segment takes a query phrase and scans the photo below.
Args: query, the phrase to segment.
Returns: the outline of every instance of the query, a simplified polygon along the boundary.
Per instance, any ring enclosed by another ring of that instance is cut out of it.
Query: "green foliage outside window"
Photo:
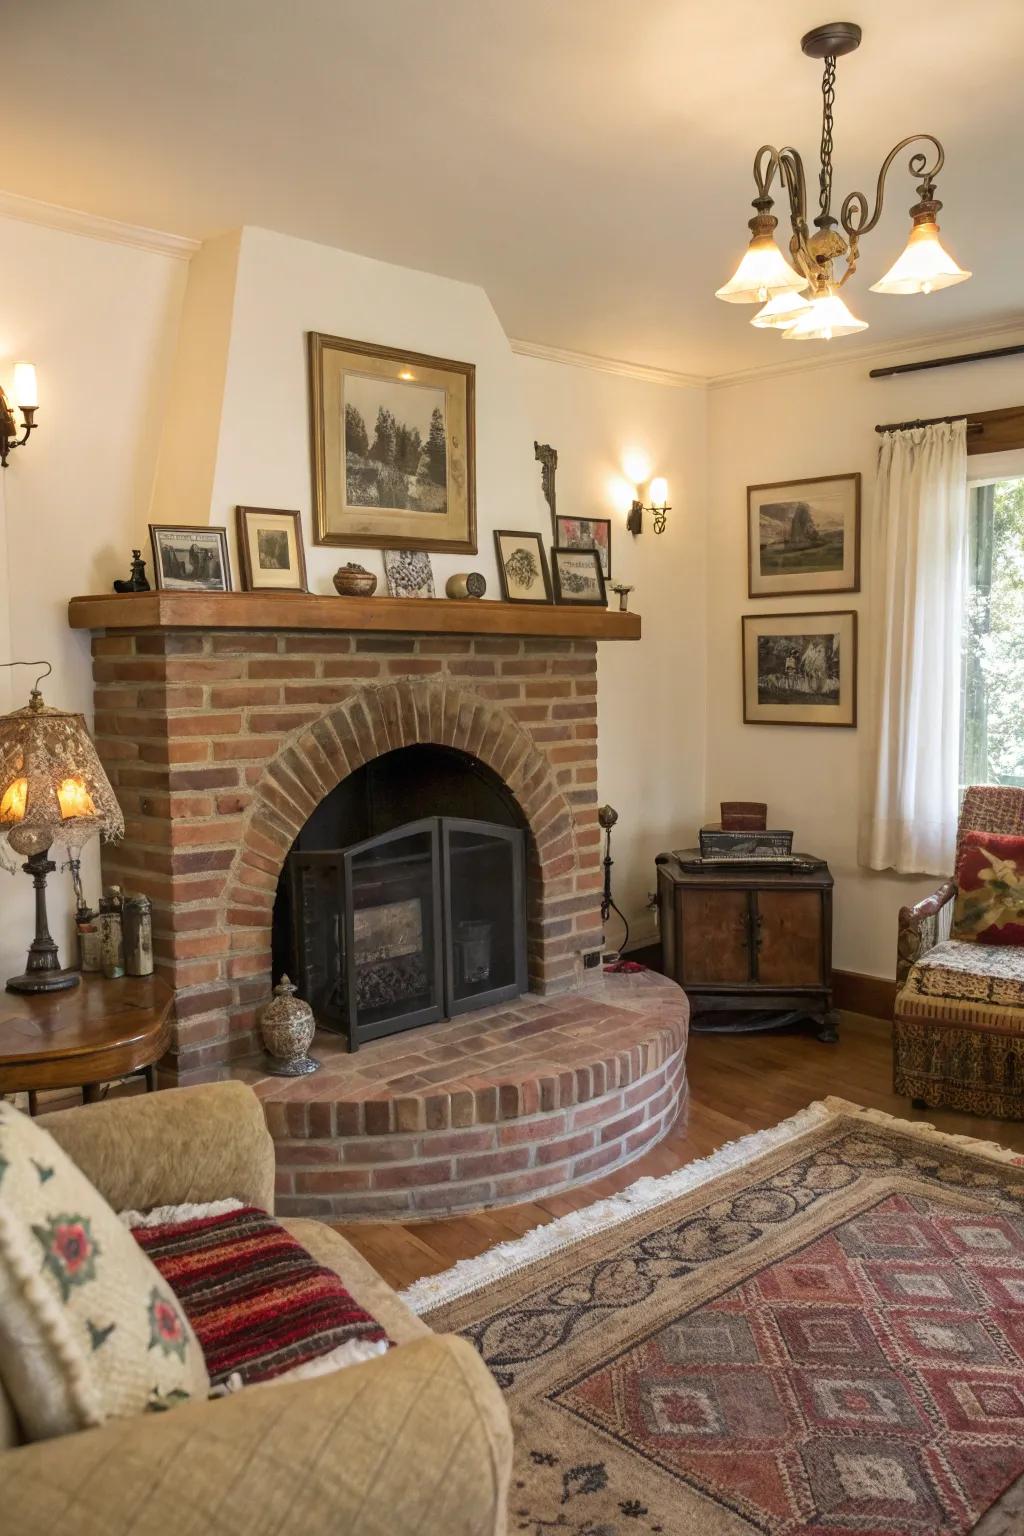
[[[977,487],[972,491],[968,588],[964,642],[964,682],[962,754],[962,782],[1024,785],[1024,479],[1012,479]]]

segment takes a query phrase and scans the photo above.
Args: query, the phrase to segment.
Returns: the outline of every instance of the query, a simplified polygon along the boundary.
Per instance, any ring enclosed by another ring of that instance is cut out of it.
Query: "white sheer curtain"
[[[961,695],[961,643],[967,539],[966,423],[962,420],[881,435],[871,548],[870,685],[866,812],[860,827],[859,855],[862,866],[908,873],[951,874],[958,807]]]

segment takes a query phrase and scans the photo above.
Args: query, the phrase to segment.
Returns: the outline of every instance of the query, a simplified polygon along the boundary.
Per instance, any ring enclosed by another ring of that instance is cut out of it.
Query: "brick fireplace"
[[[175,989],[177,1022],[163,1078],[183,1083],[217,1075],[257,1049],[255,1010],[267,997],[271,979],[271,914],[280,873],[292,843],[317,805],[348,773],[400,746],[429,743],[455,749],[489,766],[514,796],[528,828],[528,967],[531,989],[546,994],[578,985],[583,951],[600,945],[600,834],[597,822],[596,638],[321,629],[311,627],[180,627],[169,621],[193,605],[192,594],[147,594],[130,598],[73,600],[72,623],[107,620],[93,639],[96,744],[126,816],[125,840],[103,851],[104,880],[149,894],[154,906],[154,948],[158,971]],[[254,600],[242,594],[199,600],[225,625]],[[270,599],[295,611],[297,601],[341,610],[344,599]],[[131,627],[131,604],[147,622]]]
[[[504,604],[152,593],[71,600],[70,622],[93,631],[96,743],[126,817],[125,841],[103,850],[103,879],[152,898],[156,970],[174,987],[176,1022],[160,1075],[165,1086],[233,1074],[255,1082],[278,1145],[282,1209],[340,1215],[450,1210],[568,1186],[638,1154],[665,1134],[685,1097],[686,1001],[673,985],[655,977],[647,990],[608,977],[565,1006],[557,1001],[584,981],[583,956],[602,945],[600,830],[597,821],[597,641],[639,637],[636,615],[551,608],[522,612]],[[371,1042],[349,1056],[339,1035],[316,1040],[325,1070],[302,1080],[263,1077],[255,1014],[272,989],[273,908],[288,855],[309,819],[341,783],[374,761],[407,747],[437,747],[483,767],[513,801],[524,830],[528,999]]]

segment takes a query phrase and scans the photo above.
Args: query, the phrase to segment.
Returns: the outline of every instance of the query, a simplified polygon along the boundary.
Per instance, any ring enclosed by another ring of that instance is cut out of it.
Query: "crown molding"
[[[514,353],[549,362],[632,378],[644,382],[675,388],[705,387],[709,381],[705,376],[655,368],[647,365],[549,346],[543,344],[516,338],[509,338],[511,349]]]
[[[144,250],[188,261],[202,242],[187,237],[155,230],[44,202],[5,191],[0,191],[0,216],[98,240]]]
[[[890,363],[904,358],[926,361],[929,355],[940,355],[949,344],[968,341],[980,348],[990,341],[994,343],[1011,335],[1024,336],[1024,314],[998,323],[969,326],[886,344],[879,343],[871,347],[844,351],[840,348],[826,356],[793,359],[711,376],[707,381],[708,389],[717,390],[760,380],[851,364]]]

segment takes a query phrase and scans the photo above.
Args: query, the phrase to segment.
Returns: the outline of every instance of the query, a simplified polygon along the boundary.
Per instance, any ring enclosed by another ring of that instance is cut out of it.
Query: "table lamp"
[[[26,972],[7,980],[8,991],[42,994],[78,985],[78,973],[61,967],[56,943],[49,933],[46,908],[46,879],[58,866],[47,857],[54,841],[67,846],[70,860],[76,861],[84,844],[97,834],[109,841],[124,835],[123,816],[80,714],[66,712],[45,705],[37,684],[52,671],[49,663],[6,663],[46,667],[36,680],[27,706],[0,717],[0,858],[13,870],[17,862],[3,856],[10,850],[27,861],[21,867],[34,878],[36,935],[29,949]]]

